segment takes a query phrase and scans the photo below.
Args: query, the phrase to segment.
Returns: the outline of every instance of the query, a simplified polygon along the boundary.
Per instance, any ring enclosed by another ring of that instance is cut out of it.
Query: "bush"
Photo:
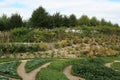
[[[62,48],[70,45],[70,42],[67,40],[64,40],[60,41],[55,44],[56,48]]]

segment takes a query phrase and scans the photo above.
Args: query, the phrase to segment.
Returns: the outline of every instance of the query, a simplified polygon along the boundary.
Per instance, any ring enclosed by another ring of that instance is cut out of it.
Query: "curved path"
[[[63,72],[69,80],[85,80],[85,79],[75,76],[74,77],[71,73],[71,70],[72,66],[71,65],[67,67],[66,67]]]
[[[29,73],[26,73],[25,70],[25,66],[27,62],[27,60],[23,60],[21,64],[18,66],[17,71],[20,77],[24,80],[35,80],[36,75],[40,70],[41,69],[48,66],[49,64],[50,66],[50,62],[43,65]]]

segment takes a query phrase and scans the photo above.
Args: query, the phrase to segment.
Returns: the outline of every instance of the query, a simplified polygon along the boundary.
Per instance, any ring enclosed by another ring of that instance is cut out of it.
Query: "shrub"
[[[61,41],[60,41],[55,44],[56,48],[61,48],[65,47],[69,45],[69,42],[67,40],[63,40]]]

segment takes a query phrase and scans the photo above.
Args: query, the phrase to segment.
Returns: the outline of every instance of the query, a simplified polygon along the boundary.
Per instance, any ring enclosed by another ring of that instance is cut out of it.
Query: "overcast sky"
[[[84,15],[88,15],[90,18],[94,16],[95,16],[99,19],[104,18],[109,21],[109,20],[113,22],[114,23],[119,23],[120,25],[120,0],[0,0],[0,15],[1,17],[3,13],[9,15],[7,16],[11,16],[11,14],[15,13],[19,13],[23,18],[24,19],[28,19],[30,18],[33,11],[40,6],[44,7],[48,13],[52,14],[56,12],[60,12],[62,14],[69,15],[73,13],[74,14],[78,17],[79,17],[84,14]]]

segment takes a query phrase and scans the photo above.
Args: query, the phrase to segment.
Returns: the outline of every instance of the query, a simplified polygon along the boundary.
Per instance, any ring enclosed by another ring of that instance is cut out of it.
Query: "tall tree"
[[[15,13],[17,14],[13,14],[10,18],[10,20],[11,26],[10,24],[11,28],[13,28],[22,27],[23,21],[22,23],[22,18],[19,14]]]
[[[104,20],[106,19],[101,19],[101,25],[104,26],[108,23]]]
[[[99,25],[99,22],[96,17],[92,17],[90,20],[90,26],[95,26]]]
[[[63,21],[63,26],[67,27],[71,26],[70,25],[69,26],[70,22],[69,18],[65,15],[64,14]]]
[[[62,22],[62,15],[61,14],[57,12],[57,14],[56,12],[53,16],[53,26],[56,27],[61,27],[63,25]]]
[[[5,30],[9,30],[10,28],[10,21],[8,17],[4,14],[3,14],[1,18],[0,16],[0,31]]]
[[[77,20],[75,15],[73,14],[71,14],[69,19],[70,25],[70,26],[74,26],[73,27],[77,25]]]
[[[47,21],[48,23],[48,14],[44,8],[42,7],[40,7],[34,11],[30,20],[32,24],[32,26],[37,27],[42,27],[43,28],[48,26]]]
[[[85,25],[89,26],[90,24],[90,20],[88,16],[86,15],[82,15],[80,19],[79,18],[78,23],[81,27],[81,25]]]

